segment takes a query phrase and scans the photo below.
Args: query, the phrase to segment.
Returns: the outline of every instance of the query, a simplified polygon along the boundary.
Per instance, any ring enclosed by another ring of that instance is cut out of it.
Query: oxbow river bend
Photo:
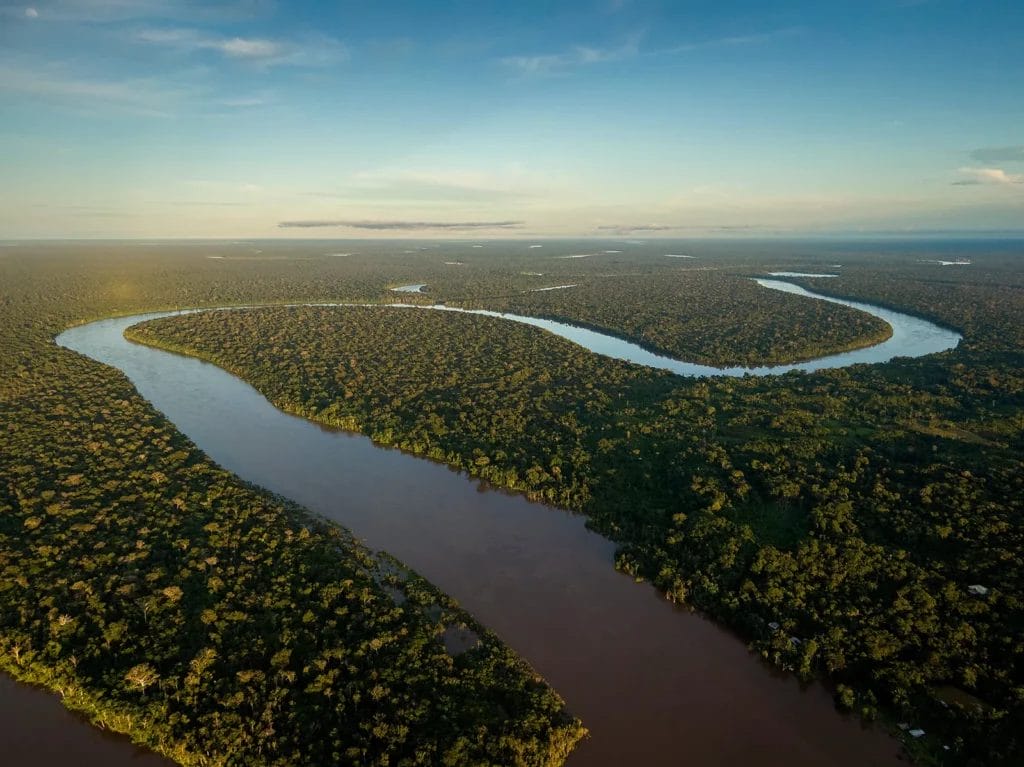
[[[867,347],[796,363],[772,366],[745,367],[739,366],[721,368],[679,360],[652,352],[630,341],[558,321],[485,310],[469,310],[441,305],[429,306],[397,305],[402,307],[473,313],[510,320],[539,327],[576,343],[596,353],[689,377],[761,375],[776,375],[794,371],[810,372],[864,363],[875,364],[886,362],[896,357],[917,357],[956,348],[962,336],[955,331],[941,327],[927,320],[892,310],[860,302],[817,294],[795,284],[780,280],[757,278],[756,282],[763,287],[851,307],[878,317],[890,325],[893,334],[887,340]]]
[[[458,600],[541,672],[592,732],[569,761],[571,767],[626,765],[896,765],[899,745],[885,733],[836,712],[827,689],[817,684],[805,687],[764,665],[737,638],[700,616],[672,606],[647,585],[639,585],[613,570],[613,544],[585,528],[584,519],[480,484],[437,463],[375,446],[365,437],[331,429],[282,413],[246,383],[211,364],[130,343],[123,338],[125,328],[167,312],[98,321],[68,330],[56,342],[123,371],[143,395],[215,461],[242,478],[290,498],[352,530],[372,548],[393,553]],[[893,337],[879,345],[802,364],[760,369],[715,369],[654,355],[633,344],[590,331],[528,317],[505,317],[546,328],[598,352],[688,375],[735,375],[809,370],[932,353],[955,347],[960,336],[920,319],[856,302],[827,298],[880,316],[893,326]],[[166,765],[154,755],[141,755],[129,744],[99,737],[51,699],[46,714],[75,747],[77,765]],[[5,711],[39,692],[7,682],[0,686],[0,707]],[[787,282],[758,280],[764,287],[817,296]],[[24,764],[48,764],[27,751]],[[41,714],[24,713],[26,723]]]

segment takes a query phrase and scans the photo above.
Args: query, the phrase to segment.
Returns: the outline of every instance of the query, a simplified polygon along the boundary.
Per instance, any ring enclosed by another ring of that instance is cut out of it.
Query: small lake
[[[532,664],[566,700],[592,733],[569,760],[570,767],[609,767],[621,765],[776,765],[788,767],[898,765],[899,744],[885,733],[836,712],[829,692],[820,684],[805,686],[763,664],[739,639],[703,617],[671,605],[649,585],[636,583],[612,569],[614,544],[587,529],[582,518],[487,487],[434,462],[374,446],[368,438],[323,427],[279,411],[248,384],[212,364],[130,343],[122,336],[126,327],[168,312],[99,321],[65,331],[56,342],[123,371],[143,395],[214,461],[244,479],[293,499],[314,512],[346,526],[373,548],[394,554],[452,596]],[[877,361],[953,348],[960,336],[905,314],[869,307],[894,327],[893,339],[870,349]],[[633,360],[667,360],[619,339],[534,317],[505,317],[548,329],[601,353]],[[741,375],[749,369],[722,370],[671,360],[692,375]],[[764,280],[765,287],[802,292],[796,286]],[[104,761],[104,765],[136,764],[126,755]],[[768,369],[818,369],[809,363]],[[864,304],[830,299],[860,309]]]

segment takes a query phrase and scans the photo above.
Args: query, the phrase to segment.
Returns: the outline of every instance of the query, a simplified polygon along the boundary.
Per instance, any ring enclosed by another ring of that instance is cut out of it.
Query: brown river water
[[[569,767],[689,765],[871,766],[897,764],[900,745],[886,733],[837,712],[828,691],[820,684],[805,686],[767,666],[733,635],[703,617],[669,604],[649,585],[637,583],[612,569],[614,544],[585,528],[583,518],[481,485],[440,464],[374,446],[366,437],[327,429],[279,411],[243,381],[210,364],[127,343],[121,333],[139,317],[100,321],[65,332],[57,342],[123,370],[146,397],[214,460],[237,475],[296,501],[314,512],[346,526],[371,547],[393,553],[456,599],[535,667],[566,700],[592,733],[570,758]],[[62,710],[53,696],[37,731],[68,739],[74,765],[142,765],[130,744],[115,740],[117,754],[86,745],[94,731]],[[0,753],[5,755],[21,735],[5,714],[43,693],[5,681],[0,687]],[[32,750],[30,759],[0,759],[0,765],[57,765]],[[19,710],[18,722],[33,715]]]
[[[0,674],[0,764],[4,767],[139,767],[172,767],[174,763],[130,743],[126,738],[96,728],[63,707],[58,697],[46,691],[14,682],[7,675]]]

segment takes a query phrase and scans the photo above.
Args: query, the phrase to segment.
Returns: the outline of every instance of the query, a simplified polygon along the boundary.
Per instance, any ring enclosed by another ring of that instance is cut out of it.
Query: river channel
[[[56,342],[123,371],[143,395],[214,461],[242,478],[290,498],[353,531],[372,548],[393,553],[457,600],[541,672],[592,732],[569,760],[570,767],[633,765],[895,765],[899,744],[885,733],[837,712],[823,685],[803,686],[765,665],[737,638],[704,617],[670,605],[650,585],[639,585],[612,569],[614,544],[585,528],[584,519],[480,484],[440,464],[376,446],[363,436],[326,428],[279,411],[248,384],[213,365],[125,341],[124,328],[168,312],[97,321],[65,331]],[[806,363],[766,369],[715,369],[660,357],[619,339],[542,319],[505,317],[544,327],[601,353],[690,375],[735,375],[808,370],[932,353],[956,346],[959,335],[915,317],[850,301],[825,298],[871,312],[894,327],[891,339],[875,346]],[[140,765],[126,744],[124,759],[76,760],[75,764]],[[823,298],[784,281],[758,280],[763,286]]]

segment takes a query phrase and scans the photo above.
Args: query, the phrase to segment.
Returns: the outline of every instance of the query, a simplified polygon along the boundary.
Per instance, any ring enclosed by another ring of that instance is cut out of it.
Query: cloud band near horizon
[[[502,229],[514,229],[523,226],[525,222],[519,221],[439,222],[392,220],[393,221],[371,220],[354,221],[350,220],[292,220],[278,223],[278,228],[319,228],[340,227],[347,228],[384,231],[389,230],[427,230],[431,229],[454,230]]]

